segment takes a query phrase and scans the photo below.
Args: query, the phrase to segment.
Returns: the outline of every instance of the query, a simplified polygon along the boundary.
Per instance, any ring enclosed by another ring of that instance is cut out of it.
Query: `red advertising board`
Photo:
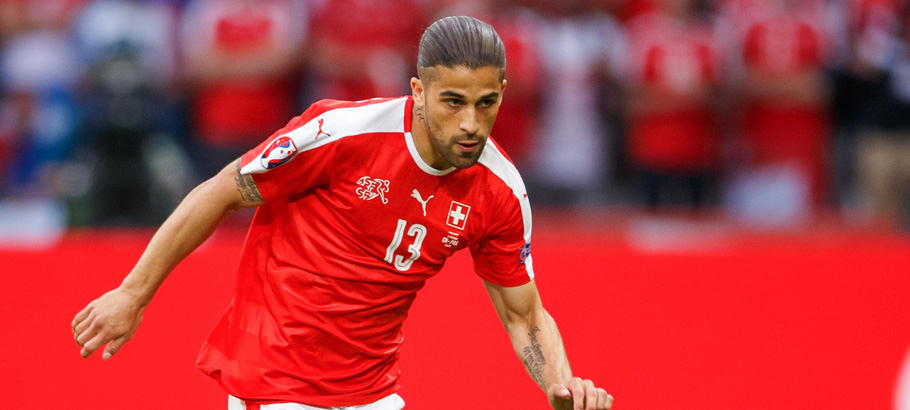
[[[607,231],[580,226],[542,223],[536,229],[532,252],[538,284],[546,307],[560,326],[574,372],[607,388],[616,398],[614,409],[818,409],[845,408],[910,410],[910,239],[888,233],[820,232],[768,235],[668,225],[633,224]],[[0,321],[8,330],[0,357],[0,379],[5,407],[36,409],[68,407],[109,409],[226,408],[226,395],[192,365],[203,338],[229,302],[242,232],[222,231],[180,265],[153,301],[135,338],[113,360],[82,359],[72,339],[70,320],[89,300],[119,283],[140,254],[151,232],[79,231],[68,234],[61,243],[44,250],[0,249]],[[405,327],[401,393],[410,409],[546,409],[544,394],[530,381],[510,345],[478,278],[472,273],[469,254],[456,256],[420,293]]]

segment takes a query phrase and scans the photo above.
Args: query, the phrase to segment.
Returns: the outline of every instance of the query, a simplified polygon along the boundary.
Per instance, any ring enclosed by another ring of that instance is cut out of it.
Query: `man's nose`
[[[463,111],[460,125],[460,129],[468,135],[474,135],[478,133],[480,126],[477,117],[476,109],[473,107],[468,107]]]

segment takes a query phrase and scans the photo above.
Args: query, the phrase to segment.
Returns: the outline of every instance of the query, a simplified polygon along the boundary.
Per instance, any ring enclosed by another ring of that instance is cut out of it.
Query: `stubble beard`
[[[447,163],[456,168],[461,169],[469,168],[477,163],[486,143],[486,139],[480,139],[475,151],[470,153],[456,152],[455,143],[448,143],[449,140],[437,138],[437,134],[433,131],[434,127],[430,116],[428,110],[424,110],[424,116],[423,121],[430,141],[434,148],[443,158]]]

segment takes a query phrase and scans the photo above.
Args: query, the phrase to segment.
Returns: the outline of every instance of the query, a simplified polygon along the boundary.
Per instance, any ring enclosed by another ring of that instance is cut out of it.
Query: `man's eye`
[[[450,100],[445,100],[445,101],[449,106],[454,107],[461,105],[461,101],[457,100],[449,99]]]
[[[489,107],[495,104],[495,100],[489,99],[491,100],[483,100],[478,104],[482,107]]]

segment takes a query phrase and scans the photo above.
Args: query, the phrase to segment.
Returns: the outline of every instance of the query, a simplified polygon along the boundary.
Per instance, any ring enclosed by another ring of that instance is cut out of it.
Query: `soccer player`
[[[543,308],[535,285],[530,249],[531,213],[523,182],[507,156],[488,138],[506,85],[504,47],[492,26],[470,17],[448,17],[431,24],[420,40],[417,78],[411,78],[412,96],[352,102],[325,100],[316,103],[282,129],[191,192],[155,234],[140,260],[119,287],[101,296],[76,315],[71,326],[84,358],[104,346],[103,359],[115,354],[134,334],[147,304],[170,271],[209,236],[227,214],[241,207],[258,207],[243,249],[233,302],[202,347],[196,366],[220,383],[231,397],[231,409],[309,409],[322,407],[384,410],[404,408],[398,390],[401,326],[416,293],[455,251],[467,248],[519,357],[554,409],[610,409],[613,398],[589,380],[573,377],[555,322]]]

